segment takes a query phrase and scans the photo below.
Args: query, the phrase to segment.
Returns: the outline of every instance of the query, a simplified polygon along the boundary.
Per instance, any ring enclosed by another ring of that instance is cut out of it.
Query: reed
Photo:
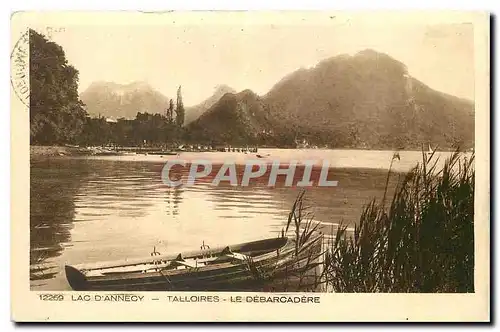
[[[246,262],[258,288],[265,291],[311,291],[356,292],[425,292],[429,293],[444,292],[474,292],[474,156],[467,158],[457,151],[444,162],[442,169],[437,168],[438,157],[422,153],[422,162],[400,178],[391,200],[388,201],[388,185],[392,166],[389,170],[382,201],[373,200],[365,206],[353,232],[348,232],[346,225],[341,224],[336,231],[335,238],[326,244],[327,250],[319,254],[324,257],[317,262],[318,254],[307,254],[307,263],[299,269],[292,265],[283,270],[265,269],[251,261]],[[305,194],[303,190],[295,200],[282,235],[292,232],[295,244],[295,256],[301,255],[308,240],[319,234],[318,224],[314,222],[310,206],[305,204]],[[395,154],[390,165],[400,156]],[[321,263],[320,274],[316,274]]]
[[[336,292],[474,292],[474,156],[467,158],[457,151],[446,160],[442,169],[436,169],[437,158],[433,155],[422,154],[422,161],[400,179],[390,205],[386,207],[386,194],[381,202],[373,200],[365,206],[352,235],[348,232],[345,225],[339,226],[334,240],[329,246],[324,261],[329,286]]]
[[[246,260],[247,269],[255,283],[257,289],[264,291],[316,291],[324,282],[323,273],[320,274],[316,273],[318,267],[323,264],[321,260],[325,252],[319,252],[307,242],[322,234],[318,230],[319,224],[314,222],[314,216],[311,210],[311,206],[305,204],[305,191],[301,191],[295,201],[289,214],[286,226],[282,231],[281,236],[289,236],[294,241],[294,256],[296,260],[291,261],[284,266],[273,266],[264,268],[250,258]]]

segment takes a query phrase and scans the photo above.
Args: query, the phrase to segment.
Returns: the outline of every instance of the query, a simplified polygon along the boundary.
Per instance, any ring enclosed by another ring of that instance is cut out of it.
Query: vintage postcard
[[[489,15],[475,12],[317,12],[20,12],[12,15],[11,68],[12,168],[12,319],[16,321],[93,321],[196,322],[269,321],[289,322],[422,321],[490,321],[489,141]]]

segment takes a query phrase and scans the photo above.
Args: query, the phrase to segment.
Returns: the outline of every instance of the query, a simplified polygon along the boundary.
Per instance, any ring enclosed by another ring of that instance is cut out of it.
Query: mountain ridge
[[[100,81],[96,81],[89,85],[87,89],[80,94],[80,98],[86,106],[89,115],[94,116],[101,116],[118,119],[119,118],[133,119],[138,112],[161,113],[168,107],[170,99],[153,88],[147,82],[138,81],[126,84],[119,84],[114,82]]]
[[[229,86],[222,84],[216,86],[213,94],[209,97],[198,104],[192,106],[186,107],[186,112],[185,123],[186,125],[196,120],[205,112],[216,103],[227,93],[236,93],[236,91]]]
[[[273,124],[274,137],[284,145],[292,145],[298,137],[319,146],[359,148],[416,148],[424,144],[431,144],[447,147],[471,147],[474,143],[474,106],[472,102],[434,90],[411,76],[404,64],[386,54],[368,49],[352,55],[341,55],[325,59],[312,68],[301,68],[287,75],[280,80],[264,95],[259,97],[261,108],[266,110],[266,120]],[[239,116],[229,116],[238,112],[236,105],[244,100],[240,100],[232,105],[228,104],[223,107],[214,105],[214,109],[208,110],[205,114],[212,114],[209,118],[199,117],[195,130],[202,128],[221,128],[219,132],[211,131],[207,139],[232,143],[239,143],[239,138],[223,132],[225,128],[239,128],[238,133],[244,125]],[[246,100],[247,108],[258,107],[251,104],[253,100]],[[250,136],[254,137],[259,136],[259,132],[253,132]],[[254,131],[254,127],[248,127],[247,131]],[[223,124],[214,124],[215,120]]]

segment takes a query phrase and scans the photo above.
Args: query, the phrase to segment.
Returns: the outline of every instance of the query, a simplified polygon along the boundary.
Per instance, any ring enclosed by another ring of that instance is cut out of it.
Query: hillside
[[[320,145],[327,144],[334,147],[389,148],[420,148],[421,144],[439,145],[441,147],[450,147],[461,144],[464,148],[472,146],[474,139],[474,116],[473,103],[431,89],[409,75],[405,65],[385,54],[366,49],[353,56],[343,55],[324,60],[313,68],[297,70],[281,80],[263,97],[269,108],[273,119],[285,126],[292,128],[301,136]]]
[[[188,125],[192,141],[207,141],[216,144],[228,143],[233,144],[257,144],[263,135],[265,135],[272,130],[274,126],[271,120],[268,107],[256,94],[249,90],[246,90],[236,94],[232,93],[226,94],[199,118]]]
[[[142,82],[136,82],[126,85],[122,85],[111,82],[94,82],[79,96],[86,106],[88,113],[92,116],[103,116],[109,118],[120,118],[133,119],[138,112],[159,113],[163,113],[169,104],[169,99],[146,83]]]
[[[235,90],[226,85],[220,85],[216,87],[216,88],[212,96],[211,96],[199,104],[194,106],[186,107],[185,123],[186,125],[192,122],[197,119],[206,111],[216,103],[227,93],[236,93]]]
[[[293,146],[296,140],[305,140],[314,145],[342,148],[418,149],[429,144],[441,148],[472,147],[474,143],[474,111],[472,102],[433,90],[409,75],[405,65],[385,54],[370,50],[365,50],[353,56],[343,55],[324,60],[312,69],[300,69],[286,76],[264,96],[260,97],[248,90],[237,94],[227,94],[188,127],[193,131],[192,139],[237,144],[256,143],[266,145]]]

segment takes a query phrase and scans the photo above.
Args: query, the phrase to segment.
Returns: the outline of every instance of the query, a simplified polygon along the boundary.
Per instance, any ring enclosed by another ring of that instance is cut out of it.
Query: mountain
[[[253,92],[249,90],[245,90],[239,93],[227,93],[196,120],[190,123],[188,127],[190,133],[193,141],[207,141],[213,144],[222,144],[226,143],[243,145],[250,144],[257,144],[261,136],[273,130],[275,126],[270,117],[269,108],[261,98]]]
[[[422,144],[449,148],[456,146],[469,147],[474,145],[474,104],[470,101],[451,96],[434,90],[409,75],[405,65],[385,54],[370,50],[365,50],[353,56],[343,55],[324,60],[311,69],[300,69],[285,77],[262,98],[269,108],[271,118],[278,123],[295,131],[297,135],[317,144],[327,144],[334,147],[388,148],[420,148]]]
[[[103,116],[109,118],[122,118],[131,119],[135,118],[138,112],[159,113],[163,113],[169,104],[169,98],[154,89],[148,84],[144,82],[136,82],[129,84],[123,85],[110,82],[94,82],[80,95],[80,99],[83,101],[87,108],[87,112],[92,116]]]
[[[215,90],[212,96],[208,98],[199,104],[194,106],[186,107],[185,124],[188,124],[199,118],[202,114],[216,103],[227,93],[236,93],[235,90],[226,85],[218,85]]]
[[[310,69],[300,69],[284,77],[264,96],[260,97],[248,90],[236,94],[232,93],[226,94],[197,120],[191,123],[192,137],[221,143],[242,144],[253,143],[286,146],[293,146],[296,140],[305,140],[314,145],[343,148],[418,149],[430,145],[441,148],[472,147],[474,143],[474,106],[473,102],[435,91],[416,79],[410,76],[405,65],[385,54],[370,50],[365,50],[352,56],[342,55],[327,59]]]

